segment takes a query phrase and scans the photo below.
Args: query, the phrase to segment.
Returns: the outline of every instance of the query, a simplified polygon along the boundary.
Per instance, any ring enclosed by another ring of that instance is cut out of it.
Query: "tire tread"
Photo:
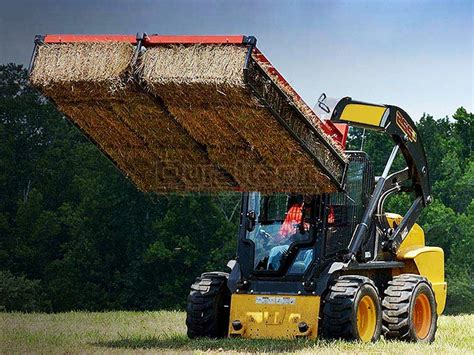
[[[357,293],[364,284],[370,284],[376,291],[377,289],[373,281],[367,277],[356,275],[345,275],[337,278],[333,284],[329,287],[329,291],[326,296],[323,310],[322,333],[325,338],[340,339],[355,339],[352,328],[352,321],[354,305]]]
[[[429,281],[425,277],[415,274],[401,274],[392,278],[394,279],[388,282],[389,286],[385,289],[382,304],[382,331],[386,339],[395,339],[409,341],[415,341],[410,330],[410,303],[412,300],[412,294],[420,283],[426,283],[431,288]]]
[[[215,302],[221,302],[221,298],[224,297],[224,304],[230,300],[230,292],[227,287],[228,274],[221,272],[207,272],[196,278],[196,281],[191,285],[186,310],[187,314],[186,321],[188,338],[205,337],[218,338],[227,336],[227,327],[223,326],[228,318],[228,309],[223,308],[219,309]]]

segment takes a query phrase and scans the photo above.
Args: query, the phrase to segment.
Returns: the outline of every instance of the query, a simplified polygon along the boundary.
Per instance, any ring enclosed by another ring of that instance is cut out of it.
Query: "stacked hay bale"
[[[141,90],[131,78],[134,48],[130,43],[114,42],[102,42],[98,43],[74,43],[46,44],[39,46],[30,78],[32,84],[41,90],[43,94],[53,100],[61,111],[67,116],[109,156],[122,172],[129,177],[143,191],[167,192],[172,191],[211,191],[232,189],[235,184],[229,176],[209,160],[205,151],[180,127],[159,102]]]
[[[145,51],[141,59],[139,75],[149,90],[154,94],[162,98],[167,108],[192,137],[206,147],[211,160],[229,172],[244,190],[265,192],[288,191],[313,193],[336,191],[335,185],[301,145],[291,135],[281,122],[277,121],[268,108],[262,106],[248,87],[244,75],[244,67],[247,51],[246,46],[224,45],[196,45],[182,46],[171,45],[149,48]],[[296,125],[292,128],[307,138],[306,143],[325,160],[325,164],[333,164],[336,170],[342,170],[335,162],[338,153],[343,161],[343,154],[329,137],[323,138],[329,141],[325,144]],[[292,98],[289,90],[287,99],[295,102],[282,104],[277,102],[282,97],[271,97],[274,93],[263,88],[274,105],[288,111],[287,105],[299,105],[301,110],[311,110],[297,97]],[[334,145],[337,154],[327,149],[327,144]],[[258,65],[258,58],[254,57],[251,63]],[[290,115],[289,120],[296,119]],[[319,122],[316,117],[314,124]]]
[[[231,85],[225,84],[241,73],[244,65],[245,48],[232,46],[225,48],[231,50],[230,54],[224,47],[208,46],[162,46],[147,49],[141,60],[140,77],[151,92],[162,98],[167,108],[192,137],[205,146],[211,160],[222,167],[232,175],[243,190],[250,191],[260,187],[268,187],[277,182],[267,172],[264,159],[250,142],[244,138],[245,132],[251,128],[238,125],[228,116],[238,114],[246,103],[242,101],[239,106],[232,98],[239,97],[246,98],[238,92],[243,89],[237,81]],[[231,99],[226,100],[228,94]],[[225,67],[219,64],[226,63]],[[258,172],[262,175],[257,177]]]
[[[58,107],[108,155],[114,163],[144,191],[166,192],[175,191],[200,191],[217,192],[238,188],[248,191],[276,192],[283,191],[316,193],[336,191],[337,186],[327,175],[341,181],[345,165],[342,151],[321,129],[319,120],[290,87],[281,84],[255,52],[251,56],[245,78],[244,71],[248,47],[235,45],[167,45],[149,48],[140,56],[138,68],[133,61],[135,47],[123,42],[100,42],[94,43],[61,43],[39,45],[31,75],[31,82],[56,103]],[[134,79],[134,71],[140,82]]]

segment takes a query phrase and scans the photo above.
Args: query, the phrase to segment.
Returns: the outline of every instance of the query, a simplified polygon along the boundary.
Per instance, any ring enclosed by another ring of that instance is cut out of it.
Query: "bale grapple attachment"
[[[243,36],[180,36],[144,35],[134,36],[112,35],[37,35],[30,71],[30,81],[47,97],[107,155],[121,171],[142,190],[161,193],[190,191],[215,192],[232,190],[274,192],[299,192],[312,193],[331,192],[343,188],[346,161],[343,151],[348,127],[338,127],[329,121],[321,121],[297,94],[256,47],[256,38]]]

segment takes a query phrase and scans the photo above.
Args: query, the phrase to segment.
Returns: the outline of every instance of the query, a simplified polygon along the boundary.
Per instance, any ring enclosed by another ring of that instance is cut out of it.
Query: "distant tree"
[[[16,276],[8,271],[0,271],[0,311],[10,311],[35,312],[49,310],[51,306],[40,285],[40,280],[30,280],[23,276]]]

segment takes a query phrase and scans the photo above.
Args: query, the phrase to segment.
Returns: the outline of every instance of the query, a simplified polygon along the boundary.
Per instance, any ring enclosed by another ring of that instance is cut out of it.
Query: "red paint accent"
[[[261,62],[265,64],[269,73],[276,76],[279,82],[290,90],[294,96],[301,100],[302,100],[298,93],[294,90],[278,71],[274,67],[271,63],[258,48],[254,48],[254,54],[257,59]]]
[[[396,114],[396,122],[399,127],[406,135],[411,142],[416,142],[417,137],[416,134],[415,130],[411,127],[407,120],[403,117],[401,113],[397,109]]]
[[[162,44],[243,44],[244,36],[240,35],[233,35],[229,36],[223,35],[208,35],[210,36],[202,35],[150,35],[146,37],[144,42],[145,46],[147,45]]]
[[[345,149],[347,141],[349,129],[349,127],[347,124],[337,123],[335,124],[331,122],[336,128],[337,129],[341,132],[342,136],[341,145],[343,149]]]
[[[44,39],[44,43],[64,43],[87,42],[105,42],[109,41],[118,42],[128,42],[132,44],[136,44],[136,36],[132,35],[81,35],[59,34],[54,34],[50,35],[46,35]]]
[[[345,149],[345,148],[347,137],[349,127],[345,124],[336,124],[334,123],[330,120],[324,120],[323,123],[323,128],[327,134],[331,136],[334,140],[340,144],[343,149]]]
[[[229,36],[221,35],[213,35],[209,36],[201,35],[196,36],[190,35],[151,35],[145,37],[143,45],[175,44],[196,44],[200,43],[205,44],[243,44],[244,35],[233,35]],[[108,41],[121,42],[127,42],[133,44],[137,44],[136,36],[132,35],[89,35],[53,34],[51,35],[46,35],[44,41],[46,43],[61,43],[84,42],[104,42]]]

